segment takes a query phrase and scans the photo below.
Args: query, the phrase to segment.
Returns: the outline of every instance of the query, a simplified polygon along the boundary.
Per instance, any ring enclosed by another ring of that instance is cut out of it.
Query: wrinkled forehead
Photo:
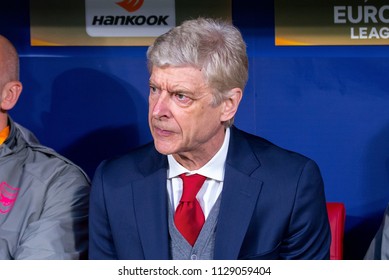
[[[163,82],[164,84],[168,83],[172,85],[189,84],[206,85],[205,80],[201,69],[196,68],[198,67],[186,66],[162,66],[164,67],[153,66],[151,70],[150,82],[162,84]]]

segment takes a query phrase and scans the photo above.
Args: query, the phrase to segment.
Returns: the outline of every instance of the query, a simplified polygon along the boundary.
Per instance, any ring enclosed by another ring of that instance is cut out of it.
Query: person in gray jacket
[[[369,247],[364,258],[366,260],[389,260],[389,205],[388,205],[383,216],[383,219],[379,229],[378,230],[375,236],[371,242]]]
[[[22,84],[19,80],[19,60],[16,50],[9,40],[0,35],[0,163],[0,259],[60,259],[82,259],[87,258],[88,231],[87,223],[88,217],[90,182],[87,175],[77,166],[70,161],[53,150],[40,144],[34,135],[30,131],[13,121],[7,112],[14,107],[22,91]]]

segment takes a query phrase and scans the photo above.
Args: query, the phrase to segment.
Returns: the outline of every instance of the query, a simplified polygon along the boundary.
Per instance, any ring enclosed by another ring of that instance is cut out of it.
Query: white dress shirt
[[[225,163],[227,155],[230,135],[230,129],[227,127],[224,141],[220,149],[211,160],[198,170],[189,171],[177,162],[172,155],[168,155],[169,167],[167,177],[167,189],[170,200],[175,210],[181,198],[183,189],[183,185],[182,181],[178,176],[183,173],[192,174],[196,173],[205,176],[207,178],[196,197],[198,200],[206,219],[222,191],[225,171]]]

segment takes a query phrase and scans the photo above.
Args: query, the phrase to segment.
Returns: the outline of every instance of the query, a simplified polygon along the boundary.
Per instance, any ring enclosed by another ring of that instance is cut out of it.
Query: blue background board
[[[304,47],[275,47],[274,42],[274,2],[269,0],[251,1],[233,1],[233,21],[241,30],[247,43],[250,67],[250,76],[236,121],[237,126],[252,133],[262,136],[285,148],[297,151],[314,159],[320,166],[325,184],[327,200],[345,202],[346,208],[345,259],[361,259],[378,227],[389,198],[389,94],[388,90],[389,46],[326,46]],[[18,122],[31,129],[43,143],[54,148],[83,167],[91,177],[100,160],[120,154],[151,140],[147,122],[148,77],[145,57],[146,47],[30,47],[29,4],[27,0],[3,1],[0,5],[0,33],[8,37],[16,46],[21,56],[21,79],[24,85],[24,91],[18,104],[11,112],[12,117]]]

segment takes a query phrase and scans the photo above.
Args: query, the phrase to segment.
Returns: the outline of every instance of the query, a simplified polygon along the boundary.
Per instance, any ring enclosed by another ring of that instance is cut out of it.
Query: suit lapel
[[[239,254],[240,249],[246,233],[262,187],[262,181],[258,178],[252,177],[253,172],[260,167],[260,163],[251,149],[247,141],[236,129],[232,128],[230,144],[226,164],[226,168],[217,228],[216,234],[214,259],[237,259]]]
[[[254,177],[253,173],[260,167],[260,163],[251,148],[246,138],[235,128],[231,128],[231,136],[228,155],[227,155],[225,175],[218,220],[216,235],[214,257],[216,259],[237,259],[243,241],[259,196],[262,185],[260,178]],[[167,205],[168,201],[166,186],[167,174],[167,158],[157,153],[145,156],[145,160],[138,165],[144,178],[133,183],[134,203],[136,217],[139,229],[139,233],[144,253],[145,259],[169,259],[168,209]]]
[[[166,162],[166,158],[160,157],[157,162],[150,158],[146,160],[150,166],[154,166],[152,169],[145,170],[145,165],[140,164],[146,177],[133,183],[135,213],[138,225],[141,242],[144,253],[145,259],[169,259],[168,236],[168,209],[167,205],[168,201],[166,186],[167,175]],[[150,165],[150,161],[154,161],[151,165]]]

